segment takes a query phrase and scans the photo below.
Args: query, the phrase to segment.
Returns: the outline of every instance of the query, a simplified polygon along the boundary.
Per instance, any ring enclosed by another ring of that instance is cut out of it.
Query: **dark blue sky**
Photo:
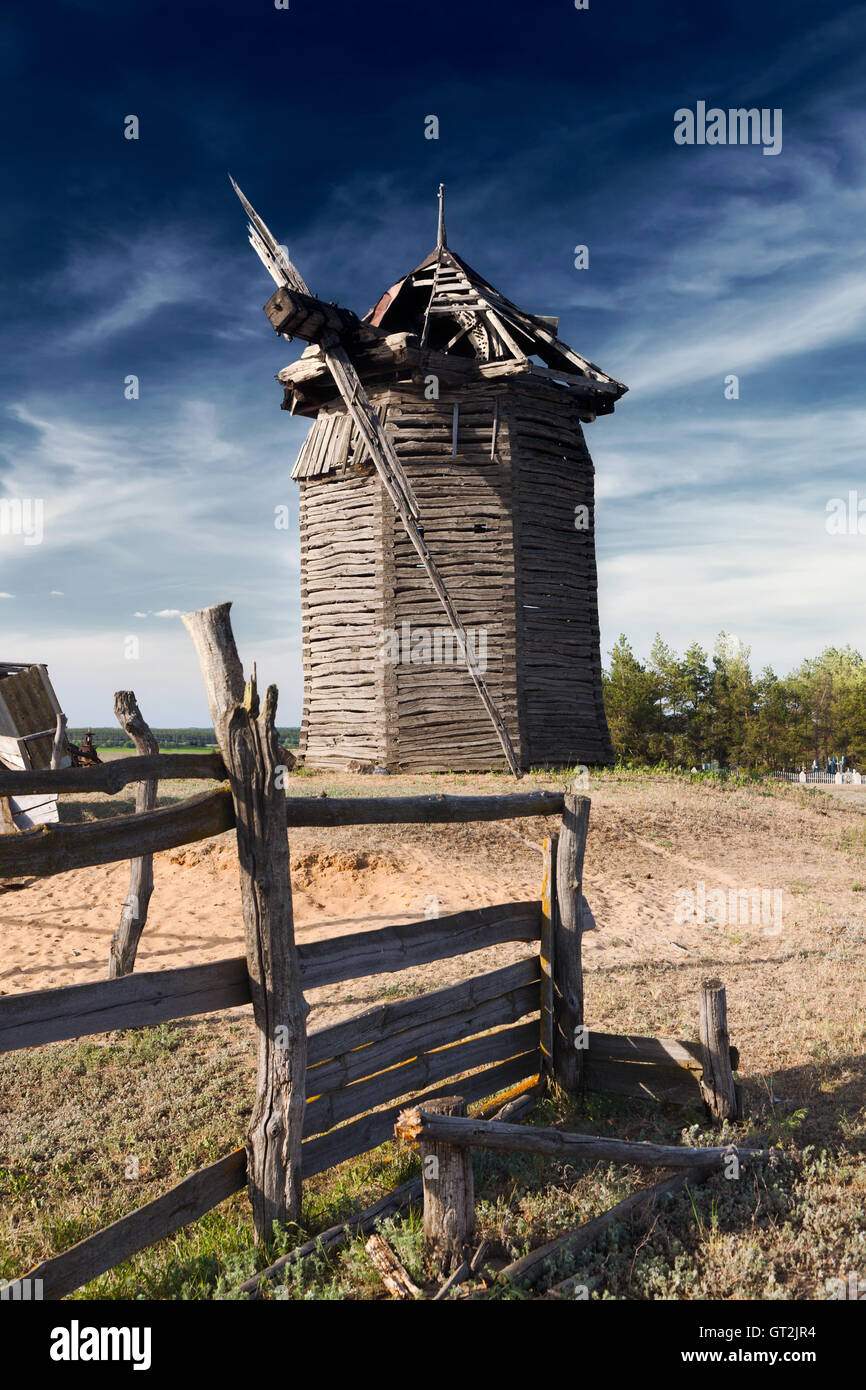
[[[860,6],[762,3],[705,9],[688,0],[571,3],[336,4],[291,0],[289,9],[237,3],[20,6],[0,30],[4,147],[2,410],[0,414],[0,500],[43,499],[44,539],[0,533],[0,657],[47,662],[71,722],[110,722],[113,690],[132,685],[153,724],[205,723],[204,693],[178,612],[230,597],[243,658],[281,686],[280,721],[296,722],[300,704],[297,532],[274,529],[274,507],[297,504],[289,473],[307,425],[282,413],[274,374],[299,350],[274,336],[260,308],[274,287],[245,241],[245,221],[227,180],[230,169],[317,292],[364,312],[385,287],[423,258],[435,242],[436,186],[447,183],[449,243],[509,297],[533,312],[560,315],[562,338],[631,388],[614,415],[586,429],[597,470],[601,619],[605,651],[622,630],[644,651],[657,628],[678,647],[726,629],[782,671],[827,643],[861,645],[865,536],[827,534],[826,502],[866,488],[863,439],[866,11]],[[758,146],[677,146],[673,112],[697,104],[783,110],[783,151],[768,158]],[[590,269],[574,269],[574,245],[590,246]],[[124,400],[124,377],[140,377],[140,399]],[[426,115],[439,116],[439,141],[423,138]],[[140,139],[124,139],[124,117],[139,117]],[[724,380],[739,375],[740,399],[725,400]]]

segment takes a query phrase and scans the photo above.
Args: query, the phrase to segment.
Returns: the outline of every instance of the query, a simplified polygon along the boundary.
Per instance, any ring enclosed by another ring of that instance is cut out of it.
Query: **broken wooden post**
[[[473,1240],[475,1222],[474,1203],[474,1185],[470,1150],[436,1142],[421,1142],[420,1150],[423,1190],[423,1232],[426,1253],[441,1274],[445,1274],[462,1263],[466,1246]],[[448,1116],[466,1116],[466,1107],[463,1098],[451,1096],[424,1102],[424,1112]]]
[[[554,1031],[554,947],[556,904],[556,862],[559,836],[555,834],[543,840],[543,867],[541,901],[540,960],[541,974],[540,1024],[541,1069],[543,1078],[551,1079],[553,1075]]]
[[[111,941],[108,978],[117,978],[133,972],[138,945],[147,920],[148,908],[153,889],[153,854],[147,854],[130,861],[129,890],[123,907],[119,924]],[[114,710],[119,724],[132,740],[139,755],[143,756],[160,753],[158,742],[141,714],[133,691],[119,691],[115,693]],[[136,783],[135,812],[139,813],[153,810],[156,806],[158,785],[157,778]]]
[[[553,946],[555,993],[554,1005],[553,1072],[556,1081],[568,1094],[577,1095],[583,1088],[585,1045],[583,1033],[583,983],[581,949],[582,919],[582,874],[590,808],[590,798],[567,792],[565,798],[556,857],[556,907]]]
[[[727,1021],[725,988],[719,979],[708,979],[701,982],[700,1013],[700,1034],[703,1059],[703,1073],[700,1079],[701,1094],[714,1120],[737,1119],[740,1113],[740,1099],[733,1075]]]
[[[379,1233],[375,1232],[370,1236],[365,1245],[366,1252],[388,1291],[394,1297],[400,1299],[417,1299],[423,1296],[422,1291],[413,1281],[390,1245]]]
[[[50,762],[50,770],[57,770],[70,764],[71,760],[67,751],[66,739],[67,717],[64,713],[58,712]]]
[[[285,1224],[299,1221],[301,1213],[301,1145],[305,1103],[306,1036],[305,1019],[308,1007],[301,990],[293,923],[285,796],[277,775],[280,760],[275,725],[277,687],[269,686],[260,710],[255,674],[246,686],[230,623],[230,604],[225,603],[182,617],[197,650],[204,677],[212,722],[227,771],[235,813],[248,972],[257,1031],[258,1055],[257,1093],[247,1140],[249,1190],[257,1240],[270,1238],[274,1222]]]

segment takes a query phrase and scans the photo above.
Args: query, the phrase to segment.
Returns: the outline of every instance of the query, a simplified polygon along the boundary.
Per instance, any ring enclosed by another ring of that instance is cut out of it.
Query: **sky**
[[[435,246],[437,184],[446,183],[449,244],[521,308],[560,317],[560,337],[630,388],[614,412],[585,428],[596,469],[600,620],[605,655],[621,632],[646,656],[656,631],[680,651],[695,637],[710,649],[721,628],[751,647],[753,665],[786,672],[827,645],[863,647],[865,535],[827,532],[828,502],[866,500],[866,350],[866,9],[798,0],[709,8],[687,0],[504,3],[440,0],[435,6],[331,0],[185,0],[185,4],[56,3],[8,9],[0,30],[4,211],[0,229],[0,659],[46,662],[71,726],[113,723],[113,691],[131,687],[154,727],[207,724],[205,693],[180,613],[230,599],[240,655],[280,688],[279,724],[297,724],[301,707],[298,492],[289,475],[309,423],[282,412],[275,374],[302,350],[274,335],[261,309],[275,287],[246,242],[245,218],[227,180],[230,171],[318,294],[362,313]],[[781,111],[782,151],[770,156],[758,144],[677,144],[675,112],[709,107]],[[589,247],[589,268],[575,268],[575,246]],[[288,505],[292,526],[278,530],[275,510]],[[439,117],[439,139],[425,139],[430,114]],[[129,375],[139,378],[138,400],[124,397]],[[125,139],[129,115],[138,117],[138,139]]]

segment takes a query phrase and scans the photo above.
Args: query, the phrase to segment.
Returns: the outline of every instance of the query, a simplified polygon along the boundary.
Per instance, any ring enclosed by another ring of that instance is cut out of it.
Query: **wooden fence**
[[[246,955],[197,966],[125,975],[94,983],[0,997],[0,1052],[113,1030],[152,1025],[252,1003],[260,1048],[256,1100],[247,1145],[184,1179],[170,1191],[31,1270],[26,1278],[42,1281],[43,1298],[61,1298],[148,1245],[192,1222],[247,1183],[258,1237],[269,1237],[274,1219],[298,1220],[301,1181],[390,1139],[396,1118],[409,1101],[418,1107],[455,1089],[469,1103],[548,1077],[570,1092],[585,1087],[631,1096],[696,1103],[709,1096],[701,1077],[729,1066],[726,1032],[713,1056],[712,1038],[701,1043],[603,1034],[584,1027],[581,958],[582,870],[590,801],[572,794],[534,793],[480,797],[285,798],[284,790],[268,802],[277,750],[273,724],[275,693],[260,713],[254,688],[236,680],[221,710],[212,679],[208,691],[222,753],[126,757],[95,769],[0,772],[0,796],[18,790],[115,791],[130,783],[162,777],[228,777],[229,787],[170,806],[92,824],[46,826],[0,838],[0,877],[55,874],[68,869],[128,859],[237,828],[247,948]],[[281,864],[288,864],[286,827],[486,821],[559,815],[560,833],[545,841],[541,900],[487,907],[295,946],[289,898],[281,894]],[[408,969],[511,942],[539,947],[524,959],[421,996],[377,1005],[362,1014],[307,1034],[302,990]],[[225,606],[185,621],[202,620],[227,667],[237,661]],[[259,1117],[266,1107],[278,1120],[276,1134],[264,1134]],[[288,992],[294,975],[303,1012]],[[267,823],[271,807],[276,806],[276,830]]]

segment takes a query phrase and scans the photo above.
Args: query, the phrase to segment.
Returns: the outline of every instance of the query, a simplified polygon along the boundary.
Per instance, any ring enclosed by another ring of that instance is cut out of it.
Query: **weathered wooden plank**
[[[675,1065],[691,1071],[702,1070],[701,1046],[700,1042],[638,1035],[624,1035],[612,1034],[587,1027],[589,1059]]]
[[[537,984],[540,979],[540,962],[536,955],[511,965],[490,971],[450,987],[426,993],[418,997],[377,1005],[351,1018],[310,1033],[308,1037],[308,1067],[330,1060],[351,1049],[356,1049],[483,1004],[488,1001]],[[315,1069],[308,1073],[308,1091],[314,1095],[317,1083]]]
[[[538,903],[522,903],[483,908],[403,925],[386,927],[320,942],[305,943],[300,948],[304,987],[308,989],[374,974],[388,973],[512,941],[533,941],[538,939],[540,927]]]
[[[496,796],[448,796],[337,798],[308,797],[287,798],[287,822],[289,826],[312,826],[374,824],[432,823],[463,823],[475,821],[491,821],[560,814],[564,804],[563,794],[543,791]]]
[[[210,778],[221,782],[228,776],[220,753],[204,751],[200,753],[167,753],[119,758],[88,768],[32,769],[14,771],[0,766],[0,795],[16,795],[20,793],[76,793],[96,791],[113,794],[130,784],[155,778],[164,780]]]
[[[411,1060],[419,1054],[449,1045],[490,1029],[515,1022],[539,1009],[539,992],[537,982],[433,1020],[428,1020],[356,1049],[331,1058],[307,1072],[307,1092],[312,1096],[328,1094]]]
[[[227,1156],[189,1176],[165,1194],[81,1241],[59,1255],[41,1262],[27,1273],[27,1279],[42,1281],[42,1295],[45,1300],[57,1300],[79,1288],[151,1244],[196,1220],[243,1186],[246,1181],[246,1155],[244,1149],[237,1149]]]
[[[238,957],[205,964],[131,975],[115,979],[0,997],[0,1052],[76,1038],[90,1034],[155,1024],[250,1003],[251,999],[245,957]]]
[[[678,1066],[593,1058],[590,1052],[584,1054],[584,1085],[587,1090],[624,1096],[632,1098],[683,1105],[700,1105],[701,1097],[697,1075],[686,1068]]]
[[[385,1108],[316,1138],[305,1140],[303,1146],[303,1172],[305,1179],[376,1147],[392,1138],[396,1119],[405,1107],[405,1101]],[[461,1078],[459,1082],[460,1093],[468,1103],[480,1100],[538,1075],[538,1048],[534,1047],[524,1054]],[[413,1100],[417,1104],[445,1094],[455,1083],[453,1076]]]
[[[686,1168],[696,1165],[723,1165],[734,1152],[742,1160],[763,1160],[770,1156],[771,1150],[729,1146],[690,1147],[621,1140],[606,1136],[596,1136],[550,1128],[530,1127],[502,1122],[440,1115],[425,1111],[420,1101],[405,1109],[395,1127],[395,1136],[405,1143],[440,1142],[505,1152],[524,1152],[555,1157],[559,1159],[620,1162],[652,1167]]]
[[[235,817],[228,788],[188,798],[177,804],[136,815],[122,816],[93,823],[46,825],[11,836],[0,837],[0,877],[48,876],[77,868],[120,861],[202,840],[234,827]],[[134,760],[143,764],[147,758]]]
[[[311,1100],[306,1107],[304,1133],[309,1136],[323,1132],[344,1121],[372,1110],[385,1103],[451,1076],[524,1053],[538,1043],[538,1026],[536,1021],[514,1025],[440,1049],[421,1052],[413,1059],[342,1089]]]
[[[543,1072],[546,1077],[553,1078],[555,1011],[555,967],[556,901],[556,863],[559,838],[557,834],[544,839],[543,845],[542,895],[541,910],[540,963],[542,974],[540,997],[540,1044]]]

